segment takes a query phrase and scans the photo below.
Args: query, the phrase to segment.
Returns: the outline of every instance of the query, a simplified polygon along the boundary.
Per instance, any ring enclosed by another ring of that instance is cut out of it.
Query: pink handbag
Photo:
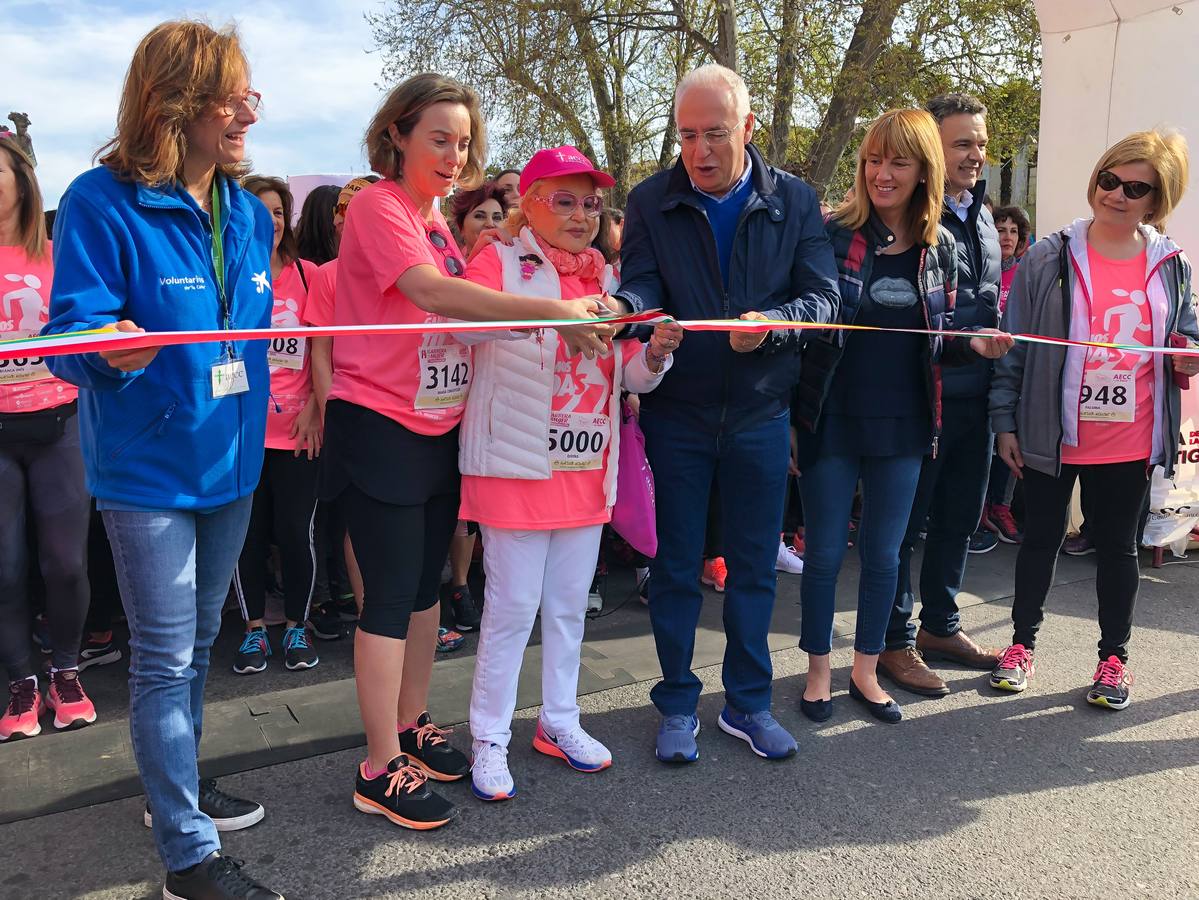
[[[645,453],[645,440],[637,420],[627,403],[621,403],[620,441],[618,461],[617,494],[611,521],[612,528],[637,551],[652,559],[656,555],[658,542],[656,528],[655,495],[654,477]]]

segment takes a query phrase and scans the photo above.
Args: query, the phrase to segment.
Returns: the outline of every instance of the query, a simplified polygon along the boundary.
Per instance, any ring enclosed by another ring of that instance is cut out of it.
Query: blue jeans
[[[650,615],[663,678],[651,691],[651,699],[663,715],[695,714],[702,683],[691,670],[696,630],[703,598],[698,580],[702,564],[709,494],[715,477],[722,500],[721,517],[728,574],[723,605],[723,621],[726,638],[723,677],[728,704],[744,714],[770,709],[772,673],[768,642],[777,578],[775,568],[789,457],[789,422],[786,414],[735,433],[703,431],[673,418],[664,410],[644,410],[640,423],[645,435],[647,456],[656,477],[656,504],[659,551],[652,564]]]
[[[857,542],[861,563],[854,651],[873,655],[882,652],[899,570],[899,548],[905,532],[920,473],[923,456],[868,457],[825,455],[804,469],[801,485],[805,519],[804,571],[801,586],[802,615],[800,648],[809,654],[824,655],[831,651],[837,578],[847,549],[847,529],[859,477],[862,482],[862,515]]]
[[[253,497],[249,496],[209,511],[104,509],[103,517],[112,548],[116,571],[130,632],[130,728],[133,748],[145,792],[153,812],[154,839],[167,870],[177,871],[198,863],[221,846],[213,822],[198,810],[198,751],[202,728],[203,695],[211,648],[219,631],[222,608],[247,529]]]
[[[927,518],[927,533],[919,582],[922,607],[920,616],[921,626],[937,636],[948,637],[960,630],[960,613],[956,602],[964,577],[970,537],[978,527],[984,502],[992,456],[993,437],[987,413],[987,398],[953,399],[943,401],[943,428],[937,457],[926,457],[900,552],[900,572],[886,639],[886,649],[895,650],[915,646],[916,625],[910,620],[915,600],[911,575],[911,558]]]

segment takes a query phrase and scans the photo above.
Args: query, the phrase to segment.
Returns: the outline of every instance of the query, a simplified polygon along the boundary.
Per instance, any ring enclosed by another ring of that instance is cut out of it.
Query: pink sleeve
[[[334,324],[333,315],[333,291],[335,283],[336,266],[327,264],[318,268],[309,276],[306,268],[305,273],[309,280],[309,290],[301,318],[306,325],[320,327],[330,326]]]
[[[360,192],[351,208],[347,209],[345,232],[358,246],[357,260],[364,262],[369,269],[377,291],[382,294],[394,286],[398,278],[411,267],[424,264],[436,266],[433,248],[424,229],[417,229],[406,212],[400,199],[388,191],[376,190]]]
[[[496,245],[492,244],[476,255],[466,267],[465,277],[469,280],[482,286],[498,291],[503,291],[503,276],[502,265]]]

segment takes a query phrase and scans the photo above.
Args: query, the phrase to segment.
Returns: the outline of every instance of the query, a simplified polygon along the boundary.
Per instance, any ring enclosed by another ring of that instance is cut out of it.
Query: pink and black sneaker
[[[1094,682],[1087,695],[1087,703],[1115,710],[1123,710],[1130,704],[1129,689],[1134,682],[1133,674],[1119,658],[1114,655],[1099,663],[1094,675]]]
[[[50,687],[46,695],[46,705],[55,712],[54,724],[56,729],[63,730],[83,727],[95,722],[97,717],[94,705],[83,689],[77,669],[60,669],[51,671],[50,680]]]
[[[1021,644],[1013,644],[1004,650],[996,667],[991,673],[990,683],[993,688],[1013,692],[1021,692],[1025,690],[1029,679],[1035,672],[1033,652]]]
[[[35,676],[9,682],[9,700],[4,712],[0,719],[0,742],[36,736],[41,732],[39,718],[44,706]]]

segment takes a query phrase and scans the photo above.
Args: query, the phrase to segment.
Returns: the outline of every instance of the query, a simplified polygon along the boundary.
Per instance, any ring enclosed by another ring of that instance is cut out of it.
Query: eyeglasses
[[[441,231],[431,230],[426,233],[433,247],[444,257],[446,270],[453,276],[463,276],[465,271],[465,265],[459,257],[452,252],[450,241]]]
[[[1098,187],[1106,191],[1114,191],[1118,188],[1122,189],[1125,197],[1131,200],[1140,199],[1155,189],[1153,185],[1143,181],[1126,181],[1119,178],[1113,173],[1107,170],[1101,170],[1096,177],[1096,183]]]
[[[731,129],[722,128],[718,129],[712,129],[701,132],[688,129],[679,131],[679,140],[682,145],[687,147],[694,146],[701,137],[708,146],[713,147],[722,146],[729,143],[732,133]]]
[[[589,218],[595,218],[601,215],[603,207],[602,197],[598,194],[592,194],[580,198],[568,191],[556,191],[546,196],[536,196],[531,199],[547,204],[553,213],[563,217],[568,217],[572,215],[577,207],[581,204],[585,214]]]
[[[260,92],[251,90],[243,95],[230,95],[217,109],[223,115],[230,116],[235,114],[244,102],[253,113],[258,110],[262,102],[262,96]]]

